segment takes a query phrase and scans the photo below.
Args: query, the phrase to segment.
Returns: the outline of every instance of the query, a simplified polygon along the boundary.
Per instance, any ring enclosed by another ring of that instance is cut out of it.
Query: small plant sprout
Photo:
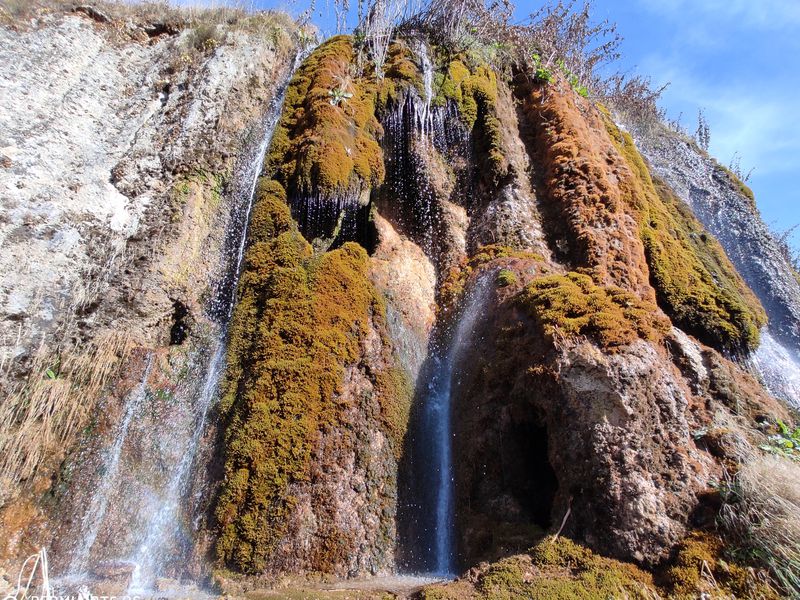
[[[344,90],[343,88],[339,87],[328,91],[329,101],[332,106],[337,106],[353,97],[353,94]]]
[[[760,445],[759,448],[771,454],[779,455],[794,461],[800,462],[800,427],[797,427],[792,430],[782,420],[777,420],[777,424],[780,432],[769,437],[768,443]]]

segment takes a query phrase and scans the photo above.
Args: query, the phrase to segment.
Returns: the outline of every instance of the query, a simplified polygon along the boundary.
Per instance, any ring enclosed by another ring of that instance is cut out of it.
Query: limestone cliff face
[[[750,190],[733,174],[699,149],[694,142],[659,126],[653,131],[638,136],[642,151],[652,165],[654,172],[666,181],[677,194],[720,242],[733,263],[767,309],[770,316],[770,328],[777,336],[791,345],[796,346],[800,329],[800,284],[778,249],[767,227],[760,217]]]
[[[285,575],[382,576],[405,568],[432,571],[443,518],[450,525],[453,571],[504,558],[454,584],[466,597],[490,597],[504,581],[522,588],[537,579],[551,586],[555,598],[580,579],[584,592],[606,597],[621,590],[679,590],[678,575],[665,576],[700,552],[729,591],[744,595],[757,584],[738,578],[744,567],[717,564],[722,542],[714,529],[720,498],[714,486],[763,440],[777,419],[791,421],[787,409],[748,370],[749,359],[769,326],[784,343],[794,343],[800,290],[788,265],[780,260],[744,191],[709,159],[664,130],[634,136],[558,74],[549,80],[498,71],[480,57],[445,52],[415,34],[389,46],[384,78],[376,78],[356,37],[332,37],[308,54],[284,86],[301,36],[288,21],[273,14],[241,27],[220,24],[211,43],[195,43],[191,27],[111,28],[82,14],[54,14],[21,31],[0,28],[0,78],[13,83],[0,106],[0,181],[9,192],[2,224],[2,348],[9,366],[2,377],[11,399],[1,405],[4,557],[19,556],[35,543],[50,543],[64,567],[131,576],[204,576],[215,570],[224,584],[242,575],[274,583]],[[125,557],[141,567],[133,575],[114,561]],[[47,79],[54,60],[64,77]]]
[[[131,523],[154,509],[142,503],[137,486],[148,485],[147,464],[176,454],[154,440],[167,441],[191,419],[192,399],[203,382],[201,367],[218,326],[215,311],[224,311],[230,254],[236,252],[230,232],[240,228],[250,190],[241,188],[242,173],[252,169],[276,84],[292,69],[294,25],[285,16],[263,16],[238,26],[219,26],[205,44],[181,13],[104,15],[57,10],[26,23],[0,26],[3,89],[0,110],[0,185],[3,189],[0,266],[0,319],[3,395],[0,442],[0,505],[4,523],[0,556],[13,557],[45,543],[58,530],[73,544],[84,512],[92,506],[89,488],[97,489],[103,458],[126,411],[126,404],[143,377],[151,404],[133,419],[138,429],[122,449],[125,479],[113,485],[128,489],[127,504],[114,505],[103,533],[109,557],[125,546]],[[143,376],[147,355],[156,356],[150,377]],[[274,31],[270,43],[263,38],[266,30]],[[73,475],[83,486],[66,483]],[[46,504],[38,499],[50,487]],[[157,436],[160,422],[170,424]],[[45,526],[53,508],[57,516]]]

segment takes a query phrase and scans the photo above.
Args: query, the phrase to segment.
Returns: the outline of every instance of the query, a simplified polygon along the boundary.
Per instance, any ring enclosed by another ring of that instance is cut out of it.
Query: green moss
[[[569,337],[588,336],[602,347],[612,349],[630,344],[637,339],[659,340],[669,328],[667,320],[659,317],[655,306],[620,288],[599,286],[586,274],[573,272],[566,275],[552,275],[540,278],[531,283],[518,295],[517,300],[537,322],[543,334],[553,339],[561,335]]]
[[[752,189],[743,182],[735,173],[725,166],[718,164],[717,166],[719,171],[723,173],[737,188],[741,194],[748,198],[753,208],[756,208],[756,201]]]
[[[653,597],[654,586],[650,575],[633,565],[598,556],[588,549],[575,543],[568,539],[547,537],[530,550],[532,564],[543,571],[545,575],[531,583],[532,592],[531,599],[542,599],[565,600],[569,599],[604,600],[612,598],[648,599]]]
[[[664,584],[672,598],[687,600],[697,598],[699,594],[712,594],[716,597],[757,598],[764,600],[778,599],[779,595],[768,586],[754,577],[746,567],[723,559],[724,545],[718,536],[702,532],[695,532],[686,538],[677,548],[676,555],[664,574]]]
[[[601,557],[565,538],[555,538],[551,536],[542,540],[525,555],[511,557],[492,564],[479,578],[477,586],[479,598],[490,600],[605,600],[612,598],[649,599],[655,590],[651,576],[633,565]]]
[[[517,278],[516,274],[512,271],[505,269],[501,269],[496,278],[496,284],[500,287],[506,287],[517,283]]]
[[[384,108],[400,100],[403,91],[412,85],[422,94],[423,88],[422,75],[413,59],[413,54],[406,44],[400,40],[391,44],[388,50],[385,68],[385,75],[378,85],[378,106]]]
[[[219,207],[221,200],[221,195],[225,182],[224,174],[200,170],[196,170],[180,177],[173,186],[170,205],[172,222],[179,222],[183,217],[183,211],[192,194],[201,194],[204,207],[211,214]]]
[[[479,589],[485,598],[495,600],[530,597],[528,587],[524,579],[523,570],[520,559],[512,557],[493,564],[481,578],[479,582]]]
[[[336,422],[340,408],[337,401],[345,366],[359,360],[361,344],[368,331],[373,313],[382,311],[382,305],[367,276],[368,256],[359,245],[348,243],[338,250],[317,256],[296,229],[283,198],[283,190],[273,182],[262,182],[254,212],[253,231],[240,281],[238,302],[231,325],[227,374],[220,407],[226,422],[225,479],[216,511],[221,530],[216,552],[231,567],[244,572],[259,572],[286,529],[286,517],[294,502],[288,491],[290,484],[307,480],[313,440],[321,428]],[[346,540],[322,549],[330,555],[339,555]]]
[[[388,433],[394,444],[396,458],[400,459],[403,446],[403,441],[406,434],[413,397],[413,384],[407,372],[401,368],[396,366],[377,374],[376,379],[376,391],[379,396],[383,421]]]
[[[466,128],[473,131],[476,142],[476,154],[495,179],[502,172],[505,161],[502,145],[502,127],[497,115],[496,107],[498,94],[497,76],[494,70],[486,64],[481,64],[471,70],[460,57],[450,61],[444,71],[435,74],[434,81],[435,96],[432,103],[439,106],[445,105],[448,100],[456,104],[461,119]]]
[[[382,152],[377,140],[381,133],[381,127],[375,115],[377,94],[374,78],[354,76],[352,64],[355,57],[350,36],[336,36],[322,44],[307,58],[292,80],[287,90],[282,117],[275,131],[266,164],[269,176],[282,184],[288,190],[329,195],[349,190],[356,186],[373,187],[381,183],[384,176]],[[330,100],[330,92],[341,89],[353,96],[334,106]]]
[[[758,300],[736,271],[719,244],[702,226],[687,207],[661,182],[654,180],[628,133],[619,130],[606,114],[606,125],[613,142],[625,158],[634,175],[631,185],[625,190],[627,202],[635,209],[639,222],[652,284],[656,291],[658,303],[678,326],[710,345],[730,353],[742,353],[756,348],[759,341],[759,330],[766,322],[766,313]]]
[[[424,589],[421,597],[434,600],[479,598],[485,600],[606,600],[619,598],[649,600],[656,598],[691,600],[702,597],[715,598],[758,598],[762,600],[776,600],[779,596],[744,567],[722,560],[723,545],[718,537],[695,531],[680,544],[674,557],[657,577],[633,564],[604,557],[566,538],[549,536],[541,540],[525,554],[516,555],[482,567],[473,587],[463,580],[450,584],[430,586]]]
[[[541,255],[525,251],[518,251],[506,246],[496,245],[486,245],[478,248],[474,255],[460,264],[450,269],[439,289],[439,297],[437,303],[439,310],[450,311],[460,300],[464,291],[464,287],[472,273],[477,269],[497,259],[514,258],[543,263],[544,259]]]

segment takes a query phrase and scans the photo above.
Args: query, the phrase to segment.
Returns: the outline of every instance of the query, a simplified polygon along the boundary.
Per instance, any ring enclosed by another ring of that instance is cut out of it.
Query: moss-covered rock
[[[438,305],[441,310],[446,312],[454,308],[460,300],[463,294],[465,285],[473,274],[489,263],[498,259],[519,259],[538,264],[542,273],[547,273],[549,269],[541,255],[531,252],[515,250],[507,246],[495,245],[480,246],[469,259],[463,259],[460,264],[452,267],[445,277],[439,288],[439,296]],[[498,284],[502,287],[515,285],[517,278],[513,271],[505,270],[505,274],[498,273]]]
[[[410,87],[414,87],[421,94],[423,90],[422,76],[414,60],[413,52],[403,40],[397,40],[390,45],[387,54],[384,77],[378,84],[378,105],[382,109],[400,100],[402,92]]]
[[[505,163],[502,144],[502,128],[498,118],[496,106],[498,94],[497,73],[489,66],[482,63],[470,69],[463,58],[455,58],[448,63],[445,68],[435,74],[434,81],[434,97],[432,101],[434,105],[442,106],[449,101],[454,102],[464,125],[474,133],[479,158],[493,175],[498,175]]]
[[[568,337],[587,336],[604,348],[612,349],[629,344],[637,339],[658,340],[669,330],[669,321],[660,316],[655,306],[620,288],[599,286],[586,274],[572,272],[565,275],[552,275],[534,280],[518,296],[519,303],[527,309],[544,334],[552,339],[560,335]]]
[[[724,559],[724,544],[718,536],[705,532],[694,532],[683,541],[677,549],[675,557],[663,574],[664,586],[670,597],[681,600],[691,600],[701,595],[713,598],[750,598],[762,600],[772,600],[781,597],[772,588],[756,578],[753,572],[742,565]]]
[[[551,536],[543,539],[525,554],[510,557],[481,568],[472,587],[468,587],[462,583],[425,588],[423,595],[424,599],[463,599],[470,598],[488,600],[605,600],[612,598],[649,599],[654,598],[657,591],[651,575],[633,565],[600,556],[566,538],[555,538]]]
[[[518,280],[516,274],[512,271],[507,269],[503,269],[498,272],[496,279],[496,284],[500,287],[507,287],[515,284]]]
[[[374,78],[358,77],[354,63],[355,57],[351,37],[335,36],[321,45],[307,58],[290,83],[286,95],[283,114],[274,134],[266,164],[268,175],[282,184],[289,193],[313,194],[327,196],[361,187],[369,188],[378,185],[384,178],[383,155],[377,140],[381,133],[381,127],[375,115],[377,90]]]
[[[661,182],[654,179],[628,133],[619,130],[606,114],[606,126],[612,140],[626,160],[634,176],[623,191],[630,206],[636,211],[649,268],[651,282],[656,291],[659,304],[675,324],[715,348],[732,353],[742,353],[755,349],[759,341],[759,330],[766,322],[766,314],[759,301],[743,281],[719,244],[703,227],[687,207]]]
[[[261,182],[251,225],[251,244],[246,254],[230,335],[227,374],[220,407],[225,423],[225,478],[215,513],[220,527],[217,556],[232,569],[250,573],[261,572],[287,529],[288,517],[296,501],[290,492],[291,485],[309,480],[312,453],[319,434],[336,426],[348,401],[341,396],[345,368],[361,361],[363,344],[370,331],[384,320],[384,305],[367,277],[368,254],[354,243],[317,256],[291,219],[281,186],[274,181]],[[407,407],[393,404],[395,399],[404,397],[401,377],[388,373],[376,385],[380,412],[399,443]],[[313,561],[321,571],[346,558],[351,549],[345,532],[335,532],[317,541]]]
[[[451,584],[428,586],[421,596],[426,600],[604,600],[620,598],[648,600],[655,598],[686,600],[698,598],[754,598],[772,600],[779,597],[770,587],[760,582],[745,568],[722,560],[723,547],[719,539],[712,535],[696,532],[682,543],[675,557],[657,577],[633,564],[604,557],[564,537],[546,536],[526,553],[506,558],[486,566],[481,566],[468,582],[463,580]]]

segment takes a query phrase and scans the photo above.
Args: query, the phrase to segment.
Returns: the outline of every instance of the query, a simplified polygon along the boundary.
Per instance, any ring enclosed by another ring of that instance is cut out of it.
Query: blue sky
[[[800,0],[595,0],[593,13],[598,20],[607,19],[616,22],[623,37],[621,71],[649,75],[657,86],[670,82],[661,102],[672,119],[681,115],[684,126],[692,133],[696,128],[698,108],[704,110],[711,129],[710,152],[727,166],[737,153],[744,173],[754,168],[750,182],[765,221],[779,230],[786,230],[800,222],[800,105]],[[332,33],[332,0],[317,0],[317,13],[314,19],[324,33]],[[273,0],[248,0],[245,4],[261,8],[282,8],[297,14],[308,4],[304,2],[284,2]],[[519,0],[516,13],[521,19],[541,6],[537,0]],[[800,230],[793,237],[794,244],[800,249]],[[201,0],[179,0],[183,3],[210,4]]]
[[[784,230],[800,222],[800,87],[800,0],[596,0],[595,16],[615,21],[623,38],[623,69],[651,76],[655,84],[672,83],[663,96],[662,105],[674,119],[683,112],[683,124],[692,132],[696,129],[698,108],[704,108],[711,130],[710,152],[727,166],[735,153],[739,153],[743,172],[754,169],[750,183],[766,223]],[[794,244],[800,248],[800,231],[794,234]]]

